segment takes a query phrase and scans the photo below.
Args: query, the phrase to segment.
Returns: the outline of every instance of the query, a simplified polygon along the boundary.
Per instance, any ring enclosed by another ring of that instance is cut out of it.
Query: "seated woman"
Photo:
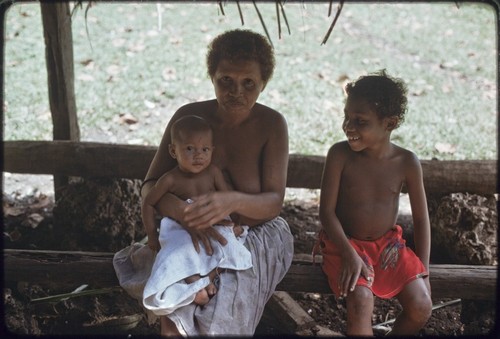
[[[288,159],[288,134],[286,121],[280,113],[256,101],[273,74],[275,64],[273,48],[262,35],[246,30],[232,30],[217,36],[208,46],[207,61],[208,72],[214,87],[216,99],[188,104],[180,108],[169,122],[157,152],[149,168],[142,191],[144,197],[160,176],[176,166],[176,161],[168,154],[168,145],[171,139],[171,125],[182,116],[196,114],[207,120],[213,129],[214,141],[213,163],[221,169],[232,191],[212,192],[192,198],[193,203],[189,204],[171,194],[166,194],[156,206],[158,213],[178,221],[190,234],[196,249],[212,253],[209,239],[214,239],[225,245],[226,241],[212,226],[229,214],[237,217],[236,223],[250,226],[245,244],[252,256],[252,268],[240,271],[228,271],[220,274],[217,294],[203,307],[193,304],[187,305],[166,316],[161,316],[161,335],[253,335],[262,315],[266,303],[289,268],[293,257],[293,237],[286,222],[278,216],[284,199]]]

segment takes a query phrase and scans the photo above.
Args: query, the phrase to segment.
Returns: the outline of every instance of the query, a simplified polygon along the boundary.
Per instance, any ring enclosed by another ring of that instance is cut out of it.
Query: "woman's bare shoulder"
[[[279,128],[287,129],[287,123],[285,118],[283,114],[272,108],[262,104],[257,103],[255,106],[255,113],[253,118],[259,127],[260,129],[264,130],[270,128],[275,130]]]
[[[177,110],[176,115],[183,115],[181,116],[188,115],[199,115],[201,116],[212,110],[216,107],[216,102],[215,98],[210,100],[200,101],[188,103],[183,105]]]

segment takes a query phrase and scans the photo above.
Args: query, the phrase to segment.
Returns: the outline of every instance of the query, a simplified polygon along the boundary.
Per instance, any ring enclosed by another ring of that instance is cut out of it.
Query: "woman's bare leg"
[[[166,316],[161,316],[160,319],[160,325],[161,333],[160,331],[161,336],[172,337],[181,337],[181,335],[173,321],[171,320]]]

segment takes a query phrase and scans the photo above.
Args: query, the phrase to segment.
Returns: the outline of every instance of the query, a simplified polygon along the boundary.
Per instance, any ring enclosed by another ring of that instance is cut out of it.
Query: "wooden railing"
[[[4,171],[16,173],[47,174],[88,177],[109,177],[139,179],[143,179],[157,148],[151,147],[83,142],[57,141],[6,141],[4,145]],[[4,250],[4,278],[6,282],[29,281],[61,287],[73,287],[83,281],[94,287],[118,285],[112,266],[112,253],[102,253],[10,250]],[[427,161],[423,160],[422,164],[426,194],[441,195],[454,192],[464,192],[480,194],[492,194],[497,192],[497,162],[488,160],[480,161]],[[430,278],[434,297],[443,297],[490,300],[495,298],[497,278],[497,266],[430,265]],[[312,265],[310,258],[306,256],[295,259],[288,273],[279,285],[277,290],[330,293],[327,281],[319,265]],[[292,155],[289,160],[287,187],[319,189],[325,157],[319,156]]]
[[[58,141],[4,141],[4,171],[16,173],[49,174],[88,177],[109,177],[139,179],[143,179],[156,151],[156,147],[84,142]],[[492,194],[497,192],[497,161],[490,160],[452,161],[422,160],[422,166],[425,186],[427,194],[445,194],[457,192],[465,192],[479,194]],[[291,154],[289,160],[287,187],[317,189],[320,185],[325,157],[317,156]]]

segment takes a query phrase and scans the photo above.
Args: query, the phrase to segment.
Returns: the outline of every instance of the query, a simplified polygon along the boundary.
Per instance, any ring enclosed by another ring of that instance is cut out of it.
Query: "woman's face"
[[[241,61],[233,62],[226,60],[221,60],[212,79],[219,108],[223,112],[240,116],[249,114],[251,110],[265,86],[263,79],[262,81],[260,66],[256,61]]]

